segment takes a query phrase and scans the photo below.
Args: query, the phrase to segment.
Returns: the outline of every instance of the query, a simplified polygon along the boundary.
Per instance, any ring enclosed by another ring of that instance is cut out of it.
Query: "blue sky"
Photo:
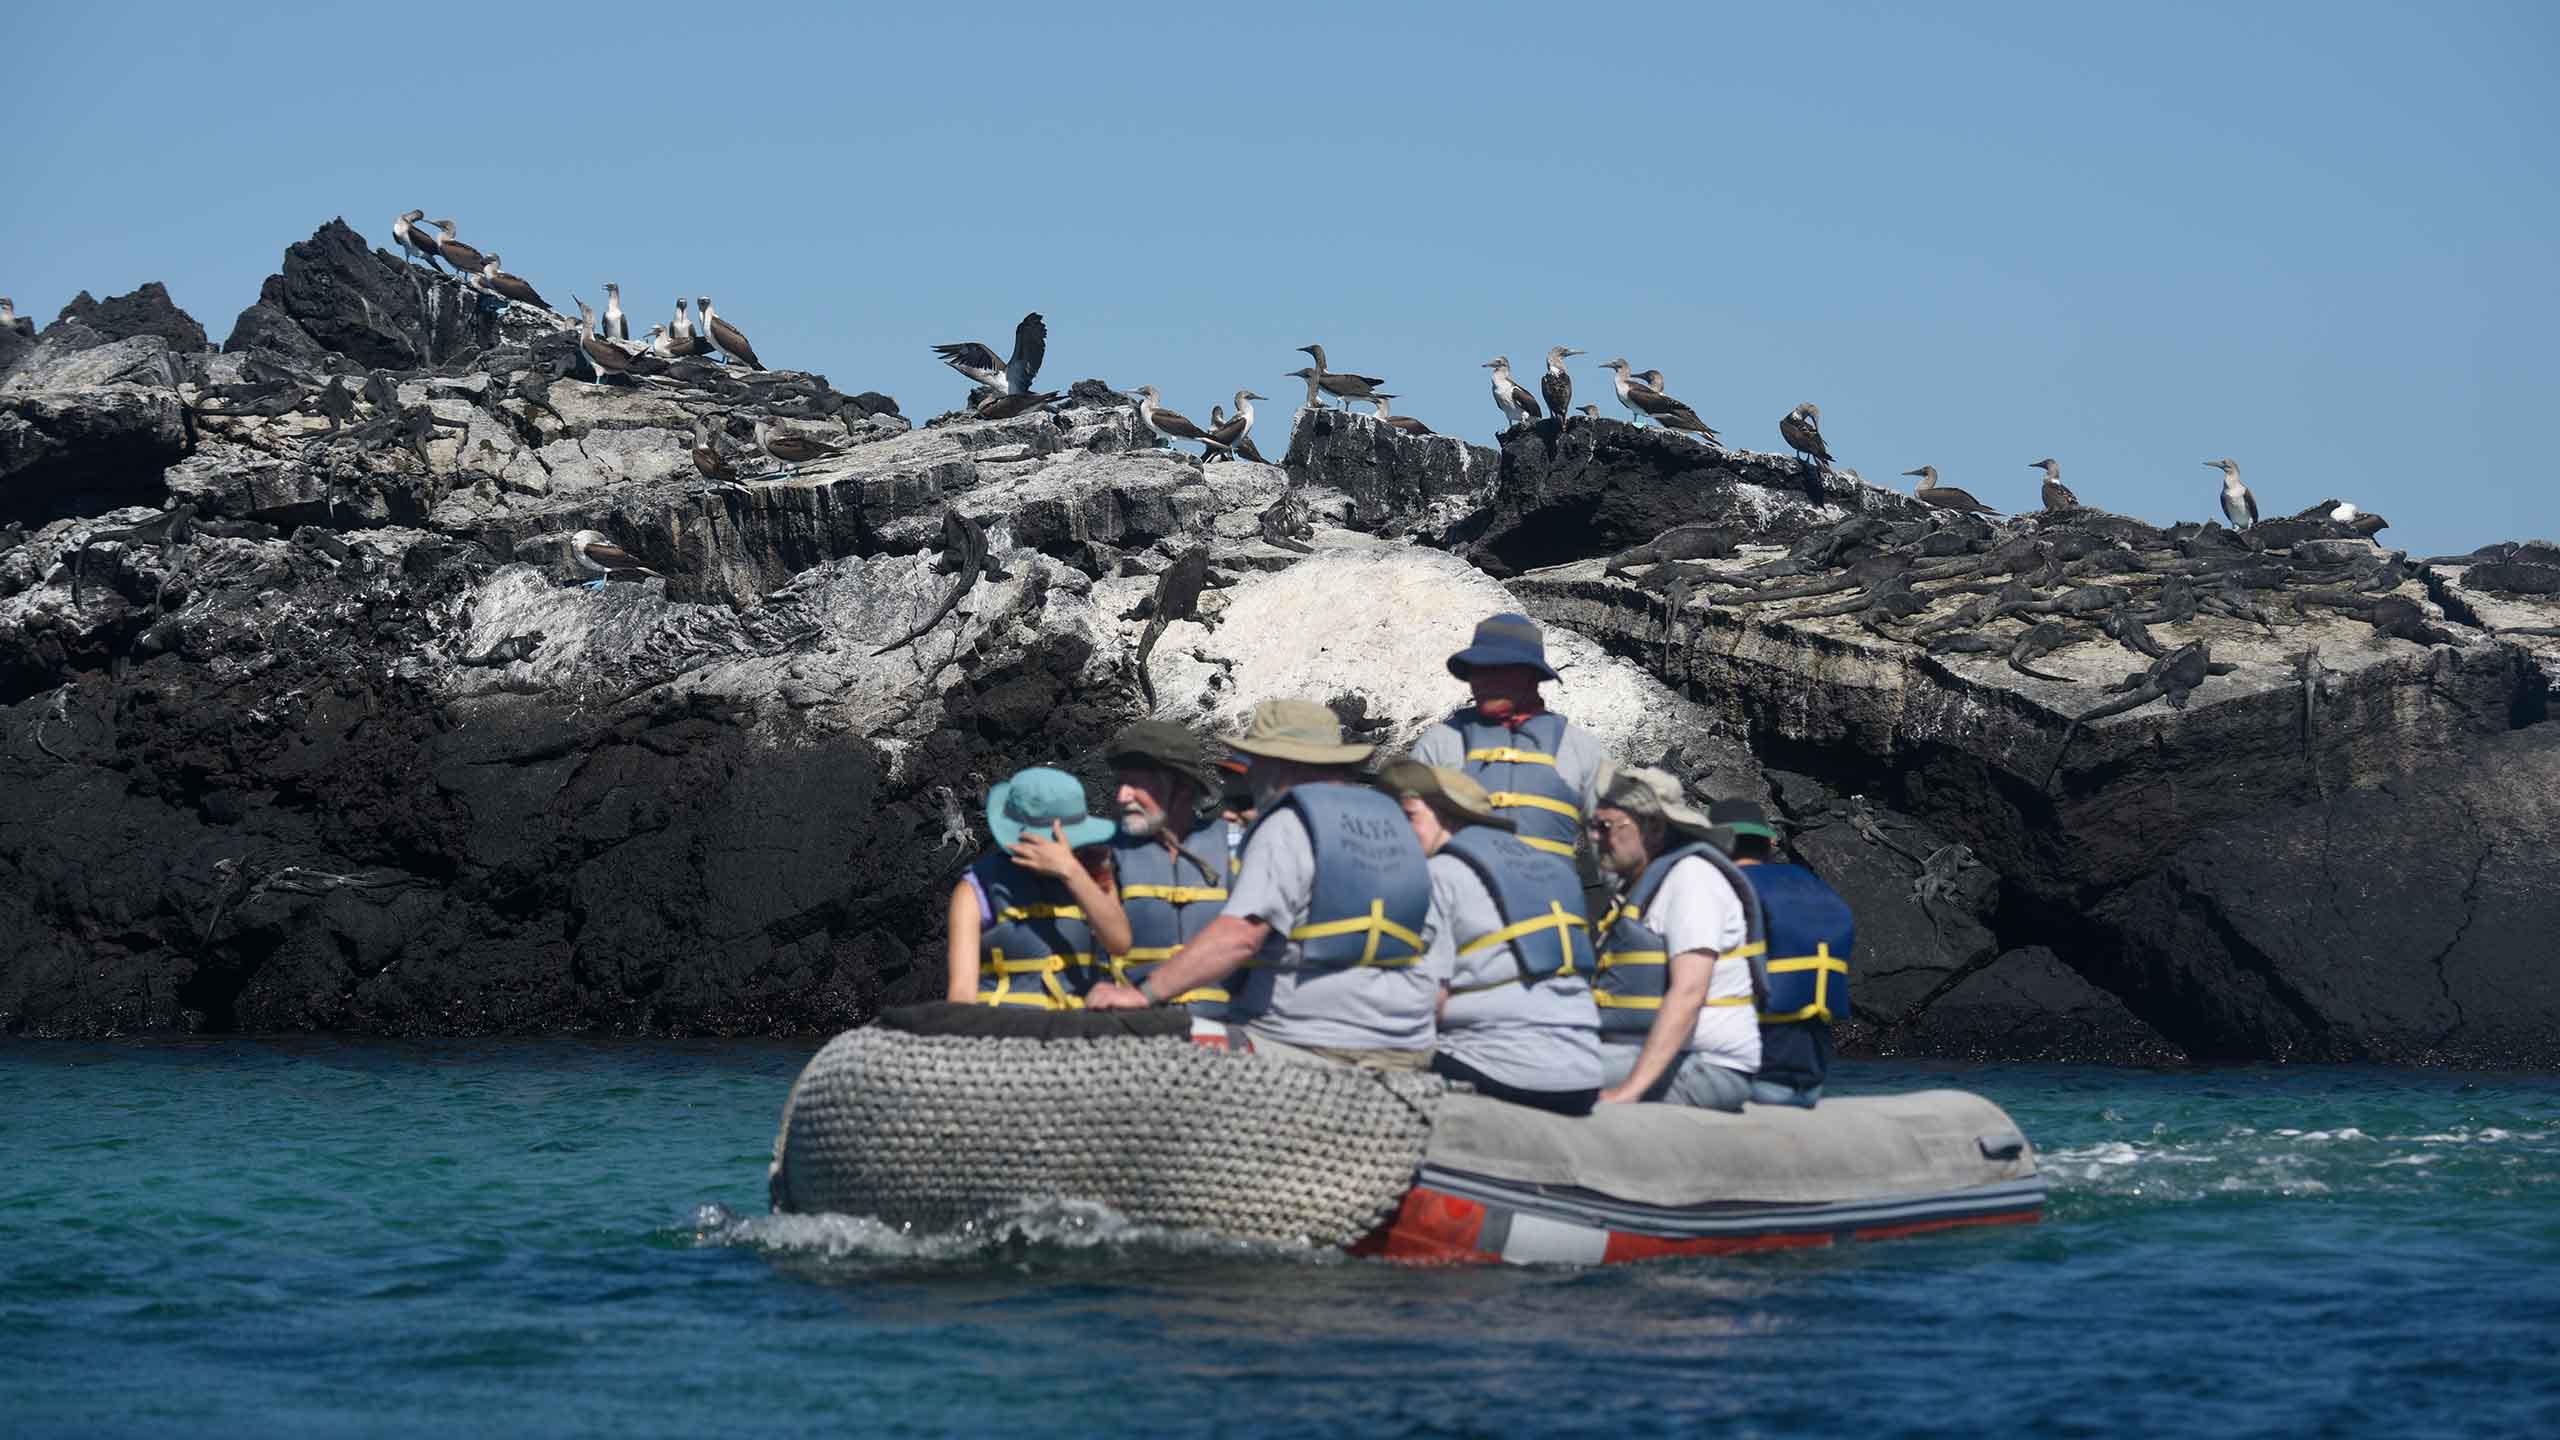
[[[1955,6],[1478,5],[800,8],[796,6],[22,6],[10,12],[0,113],[12,203],[0,212],[0,288],[42,321],[82,287],[102,296],[160,278],[219,341],[287,244],[341,213],[378,246],[409,205],[446,215],[558,302],[616,279],[644,325],[680,294],[712,293],[768,360],[892,394],[918,419],[956,404],[967,385],[931,358],[933,341],[1005,338],[1026,309],[1050,319],[1049,382],[1153,383],[1195,417],[1242,385],[1277,398],[1257,435],[1276,453],[1298,395],[1292,346],[1321,340],[1337,366],[1388,376],[1405,412],[1481,440],[1499,425],[1479,362],[1506,351],[1525,374],[1552,343],[1580,346],[1579,392],[1617,414],[1595,362],[1623,352],[1743,446],[1778,450],[1777,417],[1815,399],[1840,460],[1882,483],[1925,461],[1998,505],[2034,505],[2033,460],[2055,454],[2082,499],[2166,522],[2214,514],[2213,457],[2236,456],[2270,514],[2338,494],[2391,517],[2387,540],[2422,554],[2560,530],[2549,422],[2560,377],[2560,6]]]

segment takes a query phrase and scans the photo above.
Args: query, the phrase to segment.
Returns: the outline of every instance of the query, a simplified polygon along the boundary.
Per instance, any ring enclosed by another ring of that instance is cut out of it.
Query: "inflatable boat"
[[[1435,1076],[1358,1070],[1196,1044],[1180,1012],[1042,1012],[936,1004],[906,1008],[830,1041],[804,1069],[786,1101],[768,1184],[777,1211],[861,1215],[917,1230],[953,1229],[1044,1201],[1095,1201],[1143,1223],[1251,1239],[1305,1242],[1403,1262],[1594,1263],[1817,1246],[2040,1219],[2046,1188],[2028,1141],[1996,1104],[1957,1090],[1828,1099],[1815,1109],[1752,1106],[1739,1116],[1672,1105],[1605,1106],[1587,1118],[1562,1117],[1482,1097]]]

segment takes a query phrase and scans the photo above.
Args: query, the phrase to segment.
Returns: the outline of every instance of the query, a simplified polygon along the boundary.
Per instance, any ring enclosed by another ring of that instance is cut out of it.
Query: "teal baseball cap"
[[[1067,844],[1076,849],[1107,843],[1119,832],[1115,818],[1094,816],[1089,811],[1084,786],[1072,775],[1051,767],[1029,767],[991,788],[985,805],[990,832],[998,848],[1011,848],[1026,828],[1046,834],[1054,821],[1063,827]]]

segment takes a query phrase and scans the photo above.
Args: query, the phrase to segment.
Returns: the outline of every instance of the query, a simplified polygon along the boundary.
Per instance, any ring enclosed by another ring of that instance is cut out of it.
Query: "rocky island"
[[[1230,734],[1258,697],[1319,697],[1361,734],[1399,747],[1462,698],[1440,661],[1484,613],[1521,608],[1548,626],[1561,707],[1630,758],[1775,807],[1792,852],[1855,903],[1863,936],[1853,1053],[2133,1062],[2274,1059],[2546,1067],[2560,1061],[2560,995],[2548,936],[2560,889],[2560,548],[2528,541],[2413,559],[2319,506],[2237,531],[2062,508],[1998,523],[1944,512],[1840,470],[1589,415],[1516,424],[1490,448],[1331,408],[1300,408],[1279,465],[1166,450],[1123,394],[1093,380],[1007,419],[958,410],[924,422],[814,374],[683,362],[601,384],[581,378],[575,322],[432,275],[335,221],[293,247],[217,352],[159,288],[74,304],[35,336],[0,335],[0,1033],[823,1033],[939,989],[939,897],[981,845],[974,802],[991,778],[1043,761],[1099,776],[1102,739],[1143,712]],[[749,438],[760,423],[803,435],[813,459],[770,465]],[[620,552],[600,576],[583,533]]]

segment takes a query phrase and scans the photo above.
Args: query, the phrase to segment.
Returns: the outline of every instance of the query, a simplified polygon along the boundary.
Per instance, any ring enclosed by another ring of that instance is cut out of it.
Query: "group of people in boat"
[[[1247,734],[1214,750],[1187,727],[1151,719],[1128,726],[1109,747],[1117,813],[1094,814],[1075,776],[1036,766],[993,786],[985,805],[995,849],[973,864],[949,897],[949,1000],[1055,1009],[1181,1007],[1197,1040],[1310,1063],[1434,1071],[1504,1100],[1573,1115],[1607,1102],[1662,1101],[1737,1112],[1746,1103],[1815,1106],[1832,1056],[1831,1026],[1847,1018],[1855,924],[1849,907],[1820,877],[1782,859],[1767,815],[1747,799],[1696,807],[1671,773],[1615,763],[1593,733],[1545,706],[1542,686],[1557,679],[1534,622],[1503,613],[1486,619],[1447,663],[1471,698],[1402,757],[1373,768],[1375,746],[1347,742],[1335,714],[1311,700],[1268,699],[1255,706]]]

